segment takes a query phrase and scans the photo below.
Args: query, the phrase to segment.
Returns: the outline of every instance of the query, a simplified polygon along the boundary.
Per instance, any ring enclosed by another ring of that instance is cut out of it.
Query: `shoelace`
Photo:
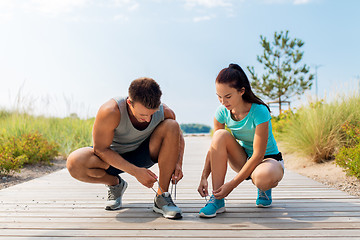
[[[215,203],[216,198],[214,197],[216,196],[211,195],[209,199],[209,201],[207,201],[207,196],[204,197],[206,201],[206,205],[208,205],[210,203]],[[227,200],[225,197],[224,200]]]
[[[159,182],[157,179],[156,181],[158,184],[159,189],[160,189],[162,195],[164,193],[161,187],[160,186]],[[152,187],[151,189],[156,193],[156,196],[158,196],[158,194],[156,190]]]
[[[168,204],[168,206],[176,206],[171,197],[172,193],[172,189],[171,188],[171,192],[169,196],[166,196],[162,193],[164,193],[158,181],[159,180],[156,180],[158,184],[160,190],[162,194],[161,194]],[[156,194],[157,197],[159,195],[156,190],[153,187],[151,188]],[[176,198],[176,180],[175,182],[175,200]],[[173,183],[172,185],[174,185]]]
[[[109,186],[108,195],[108,200],[115,200],[116,199],[115,194],[114,195],[115,189],[114,188],[116,187],[113,186]]]
[[[167,196],[168,197],[164,196],[163,196],[168,204],[168,206],[176,206],[171,197],[171,195]]]
[[[108,191],[108,200],[114,200],[115,198],[115,197],[112,191]]]
[[[267,196],[265,191],[259,190],[259,198],[267,198],[265,199],[269,200],[269,197]]]
[[[175,186],[174,198],[176,201],[176,191],[177,181],[175,178],[175,183],[172,183],[171,181],[171,193],[170,193],[172,196],[173,190],[174,184]],[[162,195],[164,193],[161,187],[160,186],[159,182],[160,181],[156,180],[158,184],[159,189],[160,189]],[[156,193],[156,197],[158,195],[157,191],[152,187],[151,189]]]
[[[211,203],[215,203],[216,198],[212,195],[206,205]]]
[[[175,190],[174,195],[174,199],[176,200],[176,193],[177,179],[175,179],[175,183],[172,183],[172,180],[171,183],[171,195],[173,195],[172,192],[173,194],[173,186]]]

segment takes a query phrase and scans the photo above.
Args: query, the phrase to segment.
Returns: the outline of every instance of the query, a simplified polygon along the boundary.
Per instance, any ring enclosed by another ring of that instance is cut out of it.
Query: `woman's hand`
[[[205,197],[209,195],[208,192],[208,183],[207,179],[204,179],[202,178],[199,185],[198,190],[199,194],[203,197]]]
[[[224,184],[219,188],[213,191],[213,195],[214,195],[216,199],[221,199],[227,197],[232,191],[235,187],[232,181],[231,181]]]

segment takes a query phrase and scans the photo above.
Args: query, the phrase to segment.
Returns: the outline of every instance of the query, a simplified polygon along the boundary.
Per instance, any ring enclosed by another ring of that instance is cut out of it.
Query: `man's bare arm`
[[[130,174],[136,177],[140,183],[148,187],[152,187],[157,177],[150,170],[138,167],[130,163],[120,156],[119,154],[112,150],[110,148],[114,135],[114,131],[120,122],[121,115],[116,102],[114,100],[110,100],[101,106],[97,114],[94,124],[93,131],[93,135],[94,153],[101,159],[105,162],[114,167]]]

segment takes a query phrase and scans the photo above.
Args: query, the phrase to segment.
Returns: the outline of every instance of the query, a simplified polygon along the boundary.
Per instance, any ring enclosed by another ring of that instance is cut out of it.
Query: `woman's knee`
[[[215,131],[212,138],[212,144],[226,143],[226,141],[228,138],[232,138],[232,135],[227,130],[223,129],[218,129],[220,130]]]
[[[254,170],[254,171],[251,176],[253,182],[259,189],[264,190],[268,190],[268,189],[276,187],[281,180],[283,176],[283,170],[281,166],[276,166],[279,164],[265,164],[265,162],[261,164]]]

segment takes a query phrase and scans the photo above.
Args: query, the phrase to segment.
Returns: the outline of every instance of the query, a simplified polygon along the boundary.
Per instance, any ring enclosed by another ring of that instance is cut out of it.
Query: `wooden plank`
[[[94,238],[110,236],[133,237],[155,237],[153,236],[171,238],[171,236],[184,237],[190,238],[193,237],[205,237],[222,238],[226,237],[235,238],[245,238],[243,237],[252,238],[263,237],[265,236],[269,238],[286,236],[289,237],[352,237],[360,237],[360,231],[357,229],[346,229],[342,230],[338,229],[316,230],[282,230],[276,229],[276,231],[272,230],[243,230],[239,231],[238,229],[230,230],[214,230],[210,231],[194,230],[155,230],[129,230],[131,229],[123,230],[111,230],[113,229],[99,230],[84,229],[82,230],[63,230],[29,229],[23,229],[19,235],[19,229],[4,229],[0,232],[0,236],[41,236],[54,237],[58,236],[67,237],[77,237],[81,236]]]
[[[126,238],[143,239],[167,239],[171,238],[192,239],[222,239],[226,238],[249,239],[327,239],[331,238],[342,239],[360,239],[360,199],[326,186],[307,178],[286,170],[284,179],[273,192],[273,208],[264,209],[255,207],[255,202],[257,191],[250,181],[244,182],[228,196],[226,203],[227,212],[212,219],[203,219],[198,217],[198,211],[206,203],[198,194],[196,189],[202,168],[204,159],[211,139],[204,137],[187,137],[184,165],[185,178],[178,184],[176,204],[183,209],[184,214],[183,220],[175,221],[165,219],[152,211],[152,206],[154,194],[151,189],[147,189],[137,182],[135,178],[126,174],[121,175],[130,184],[123,198],[123,209],[116,211],[105,211],[103,207],[105,202],[106,190],[105,186],[80,182],[70,177],[66,169],[0,191],[0,239],[62,239],[66,238],[77,239],[122,239]],[[236,174],[230,169],[226,179],[230,179]],[[157,166],[151,169],[158,175]]]
[[[181,220],[181,222],[177,221],[169,221],[160,217],[154,219],[148,224],[165,224],[157,227],[167,227],[175,223],[178,227],[182,227],[182,224],[207,223],[211,226],[214,224],[236,224],[241,223],[264,224],[270,223],[273,224],[280,224],[315,223],[337,223],[340,225],[344,223],[352,222],[356,223],[360,222],[360,217],[313,217],[309,216],[301,218],[292,218],[287,216],[275,218],[255,218],[249,217],[235,218],[228,218],[219,216],[217,218],[209,219],[197,219],[199,218],[192,219],[190,218]],[[67,217],[35,217],[9,216],[1,219],[0,226],[6,226],[2,224],[23,223],[51,223],[55,222],[60,224],[65,222],[73,224],[85,222],[89,224],[104,223],[111,223],[122,224],[127,223],[132,224],[132,227],[139,227],[135,223],[139,223],[140,220],[135,218],[126,218],[123,222],[120,216],[110,218],[102,217],[90,217],[86,218],[80,217],[73,217],[70,219]],[[149,227],[143,225],[143,229]]]
[[[190,230],[231,230],[235,229],[242,230],[262,230],[266,229],[277,230],[317,230],[340,229],[342,230],[351,228],[352,229],[360,229],[360,222],[311,222],[313,223],[305,222],[266,222],[256,223],[244,221],[238,222],[232,220],[234,219],[229,219],[228,221],[206,224],[199,224],[195,221],[187,221],[180,224],[176,223],[171,223],[163,224],[164,222],[160,220],[146,223],[146,226],[140,228],[140,227],[132,222],[117,222],[113,221],[103,222],[68,222],[55,222],[57,221],[49,222],[15,222],[17,223],[10,222],[1,224],[1,228],[12,229],[29,229],[65,230],[82,230],[86,229],[93,230],[104,230],[108,229],[115,230],[136,230],[140,229],[145,230],[181,230],[185,229]]]
[[[356,207],[352,206],[345,206],[336,208],[335,211],[333,206],[326,207],[322,207],[292,208],[286,208],[273,206],[273,207],[264,209],[255,207],[250,207],[244,208],[240,206],[239,207],[230,205],[226,205],[226,213],[269,213],[274,212],[283,213],[306,212],[310,211],[314,213],[317,212],[360,212],[360,206]],[[0,210],[0,215],[6,215],[11,213],[26,214],[37,214],[46,213],[50,211],[54,213],[67,213],[84,214],[95,215],[99,213],[99,211],[103,211],[103,208],[84,208],[70,207],[56,208],[48,207],[31,209],[31,208],[26,207],[24,208],[9,208]],[[117,214],[126,212],[139,213],[147,212],[148,210],[152,208],[152,204],[148,204],[140,207],[125,207],[125,205],[122,209],[115,211],[107,211],[108,215],[112,215],[117,212]],[[202,206],[196,207],[178,205],[181,206],[183,212],[188,213],[197,213]]]
[[[205,238],[197,237],[192,238],[179,236],[179,237],[175,236],[167,237],[132,237],[112,236],[104,236],[100,238],[95,238],[98,239],[104,240],[123,239],[136,239],[147,240],[170,239],[193,240],[204,240],[202,239],[211,240],[215,240],[224,239],[224,237],[220,238],[206,237]],[[56,240],[67,240],[70,238],[68,237],[48,237],[44,236],[28,237],[8,237],[10,236],[2,237],[0,235],[0,240]],[[244,237],[238,236],[240,237],[225,237],[228,239],[255,240],[253,239],[260,240],[269,240],[269,238],[267,237],[258,237],[254,238],[248,237]],[[298,237],[286,238],[288,237],[283,238],[283,237],[279,238],[275,237],[274,239],[272,236],[271,240],[304,240],[304,237]],[[326,237],[306,237],[306,240],[319,240],[324,239],[328,240],[330,238]],[[336,237],[336,240],[347,240],[352,239],[357,240],[357,237]],[[83,240],[86,238],[82,237],[72,237],[69,239],[74,240]],[[87,240],[90,237],[86,237]]]

